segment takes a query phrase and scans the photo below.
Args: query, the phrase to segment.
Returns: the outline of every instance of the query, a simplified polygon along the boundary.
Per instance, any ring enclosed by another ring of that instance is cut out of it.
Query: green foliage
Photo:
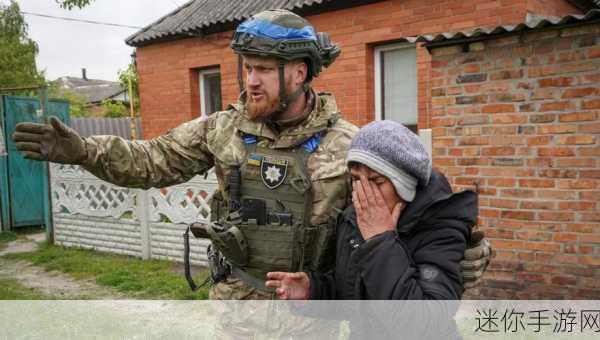
[[[51,82],[48,88],[48,95],[50,98],[67,100],[69,102],[70,116],[73,117],[85,117],[89,116],[90,112],[87,102],[85,97],[67,89],[61,89],[58,87],[56,82]]]
[[[122,88],[126,89],[129,96],[134,97],[129,100],[133,100],[134,110],[136,113],[140,112],[139,107],[139,79],[138,75],[137,70],[133,62],[128,65],[127,69],[118,71],[118,77],[121,84]],[[131,78],[132,89],[133,95],[129,94],[129,78]]]
[[[69,101],[70,115],[72,117],[84,117],[88,116],[90,112],[86,103],[86,98],[83,96],[75,93],[71,91],[65,90],[63,93],[62,98]]]
[[[90,4],[95,0],[55,0],[60,6],[62,8],[70,10],[76,7],[80,9]]]
[[[35,59],[38,52],[38,47],[35,41],[28,37],[28,26],[21,12],[18,3],[12,0],[9,5],[0,4],[0,86],[4,88],[14,87],[39,86],[45,82],[44,73],[38,71],[36,66]],[[30,91],[23,92],[15,91],[15,94],[30,94]]]
[[[144,260],[134,257],[102,253],[89,250],[59,247],[42,243],[37,251],[32,252],[4,255],[8,259],[14,259],[27,260],[48,270],[55,270],[67,273],[77,279],[85,279],[94,278],[98,284],[112,287],[132,297],[143,299],[208,299],[208,288],[204,287],[195,293],[190,290],[182,274],[177,273],[176,264],[168,261],[154,260]],[[207,271],[201,271],[195,278],[196,282],[200,282],[208,275]]]
[[[114,102],[110,100],[104,100],[103,102],[102,100],[103,112],[103,116],[106,117],[110,118],[125,117],[129,115],[125,106],[122,102]]]

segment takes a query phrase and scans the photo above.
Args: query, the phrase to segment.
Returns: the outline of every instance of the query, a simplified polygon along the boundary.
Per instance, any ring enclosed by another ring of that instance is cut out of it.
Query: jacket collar
[[[314,106],[312,110],[305,119],[294,125],[284,127],[281,131],[277,132],[277,129],[269,121],[252,121],[246,116],[245,99],[245,92],[241,94],[237,104],[231,104],[227,109],[232,109],[240,113],[234,122],[234,125],[240,134],[250,134],[258,137],[262,137],[272,140],[272,148],[288,148],[298,146],[317,133],[325,130],[336,122],[340,117],[334,97],[329,94],[317,94],[311,89],[311,93],[314,99]]]

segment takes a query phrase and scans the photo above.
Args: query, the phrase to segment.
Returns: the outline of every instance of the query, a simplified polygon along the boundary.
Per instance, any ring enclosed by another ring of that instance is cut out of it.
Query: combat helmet
[[[281,9],[261,11],[240,24],[235,31],[231,47],[237,55],[253,55],[265,57],[274,57],[279,60],[280,110],[282,110],[302,92],[307,90],[309,82],[320,73],[323,67],[327,67],[333,63],[341,51],[338,46],[332,44],[327,33],[322,32],[316,33],[314,27],[305,19],[290,11]],[[304,60],[308,66],[308,71],[305,86],[291,94],[287,95],[285,90],[284,73],[284,63],[298,59]],[[241,56],[238,67],[238,79],[240,86],[240,90],[243,90],[242,70]]]

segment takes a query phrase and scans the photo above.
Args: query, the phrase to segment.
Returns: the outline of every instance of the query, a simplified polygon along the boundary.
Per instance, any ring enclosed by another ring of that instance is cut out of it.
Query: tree
[[[19,4],[12,0],[8,6],[0,4],[0,87],[4,88],[11,87],[41,86],[46,81],[43,72],[38,72],[35,60],[38,50],[37,43],[28,37],[28,26],[22,14],[21,15]]]
[[[61,99],[65,100],[69,102],[69,112],[71,117],[86,117],[90,115],[90,110],[85,97],[70,90],[62,88],[60,88],[57,82],[53,81],[48,83],[48,97],[56,99]]]
[[[122,102],[118,101],[105,100],[101,102],[104,109],[103,114],[104,117],[112,118],[123,117],[127,117],[128,113],[126,108]]]
[[[135,66],[134,62],[131,62],[125,70],[118,70],[118,77],[121,84],[122,88],[126,89],[128,93],[128,96],[133,97],[129,99],[133,101],[135,113],[139,112],[139,80],[137,70]],[[129,94],[129,77],[131,77],[132,87],[132,94]]]
[[[90,4],[95,0],[55,0],[60,6],[62,8],[70,10],[74,8],[75,7],[82,8]]]

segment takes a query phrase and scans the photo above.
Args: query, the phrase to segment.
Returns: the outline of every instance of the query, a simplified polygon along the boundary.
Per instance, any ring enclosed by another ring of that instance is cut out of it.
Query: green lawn
[[[66,273],[77,279],[86,279],[93,278],[98,284],[114,288],[130,297],[138,299],[208,299],[208,290],[206,286],[195,292],[190,290],[182,274],[176,272],[177,264],[168,261],[152,260],[144,260],[134,257],[110,254],[87,250],[61,247],[42,243],[37,251],[32,252],[6,255],[3,258],[26,260],[47,270],[55,270]],[[194,280],[201,283],[209,273],[205,270],[196,273]]]
[[[15,280],[11,279],[0,279],[0,300],[47,300],[53,298],[41,294],[30,288],[28,288],[22,285]]]
[[[12,232],[4,231],[6,232],[0,232],[0,250],[3,250],[9,242],[13,241],[17,239],[17,234],[16,234]]]

